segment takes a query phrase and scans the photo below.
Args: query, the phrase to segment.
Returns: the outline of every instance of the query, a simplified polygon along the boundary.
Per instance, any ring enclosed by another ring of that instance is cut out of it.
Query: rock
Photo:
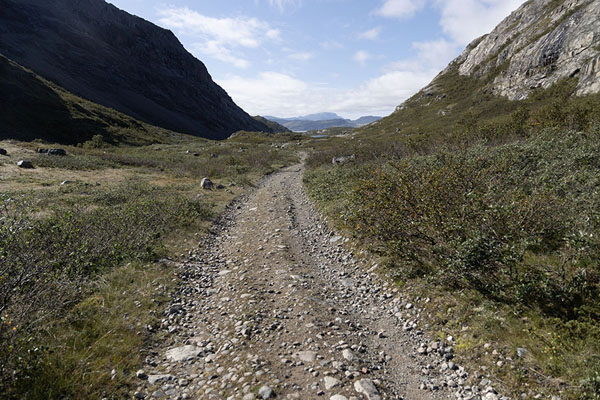
[[[379,393],[374,384],[370,379],[362,379],[354,382],[354,387],[357,392],[365,395],[368,400],[381,400]]]
[[[265,399],[263,400],[269,399],[274,397],[274,391],[268,386],[264,385],[259,389],[258,393],[260,397],[260,398]]]
[[[600,90],[599,71],[600,49],[597,45],[597,34],[600,30],[600,3],[596,1],[587,2],[579,1],[549,2],[545,0],[533,0],[526,3],[500,23],[490,34],[473,42],[453,64],[459,66],[459,74],[486,78],[493,82],[492,93],[514,100],[519,100],[527,97],[531,90],[538,87],[547,88],[564,78],[577,77],[577,95],[596,93]],[[503,65],[502,71],[498,72],[496,68]],[[545,35],[538,36],[543,30]]]
[[[351,362],[355,360],[356,358],[355,354],[349,349],[344,349],[342,353],[343,358]]]
[[[0,148],[0,155],[6,156],[8,155],[7,150],[3,149],[5,148]]]
[[[330,400],[348,400],[347,397],[346,397],[342,395],[335,395],[330,397]]]
[[[252,393],[247,393],[247,394],[243,396],[242,400],[255,400],[255,395]]]
[[[173,380],[174,378],[172,375],[162,374],[158,375],[149,375],[148,378],[148,383],[152,385],[158,383]]]
[[[517,348],[517,355],[520,359],[521,358],[525,357],[528,353],[527,349],[523,348]]]
[[[134,393],[134,397],[137,399],[144,399],[145,397],[142,392],[137,391],[135,392]]]
[[[302,361],[307,362],[314,362],[316,359],[317,353],[313,351],[301,351],[297,353],[298,358]]]
[[[136,372],[136,374],[137,378],[142,379],[146,379],[147,377],[146,373],[142,370],[141,369]]]
[[[32,169],[34,168],[33,164],[29,161],[25,160],[21,160],[16,164],[19,168],[28,169]]]
[[[202,179],[201,184],[202,189],[212,189],[214,188],[214,184],[208,177]]]
[[[352,156],[338,157],[334,157],[332,160],[332,164],[335,165],[342,165],[355,160],[355,155],[350,155]]]
[[[168,360],[178,362],[185,361],[196,358],[204,351],[200,348],[193,345],[187,345],[180,347],[171,349],[166,352],[166,357]]]
[[[329,390],[336,387],[340,385],[341,381],[335,378],[327,376],[327,377],[324,378],[324,385],[326,390]]]
[[[65,150],[61,148],[38,148],[36,153],[42,154],[58,156],[66,156],[67,154]]]

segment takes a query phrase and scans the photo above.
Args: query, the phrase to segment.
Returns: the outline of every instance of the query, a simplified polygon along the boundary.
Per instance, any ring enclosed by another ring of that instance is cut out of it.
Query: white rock
[[[264,400],[274,397],[274,393],[272,389],[268,386],[265,385],[260,388],[258,392],[259,396]]]
[[[381,400],[381,397],[373,382],[369,379],[362,379],[355,382],[354,387],[357,392],[365,395],[368,400]]]
[[[152,385],[156,383],[164,382],[165,381],[169,381],[175,378],[171,375],[168,375],[164,374],[162,375],[149,375],[148,378],[148,383]]]
[[[171,349],[166,352],[166,358],[171,361],[178,362],[185,361],[196,358],[202,353],[203,349],[193,345],[187,345],[180,347]]]
[[[344,349],[342,353],[343,358],[351,362],[355,360],[356,358],[355,354],[349,349]]]
[[[317,353],[313,351],[301,351],[297,353],[297,356],[301,361],[306,362],[314,362],[316,359]]]
[[[324,378],[324,383],[326,391],[336,387],[340,385],[341,381],[335,378],[327,376],[327,377]]]

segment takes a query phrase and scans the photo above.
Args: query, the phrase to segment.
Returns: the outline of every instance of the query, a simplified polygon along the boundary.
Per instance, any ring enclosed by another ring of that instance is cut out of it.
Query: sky
[[[334,112],[346,118],[356,118],[366,115],[387,116],[405,100],[425,86],[474,39],[489,32],[508,15],[522,4],[524,0],[129,0],[106,0],[122,9],[173,31],[187,50],[203,62],[214,80],[228,92],[235,102],[251,115],[290,117],[322,112]]]

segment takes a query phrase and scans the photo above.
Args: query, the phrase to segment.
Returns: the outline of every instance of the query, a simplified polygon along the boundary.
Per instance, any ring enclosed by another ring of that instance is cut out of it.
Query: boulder
[[[4,156],[8,155],[7,150],[6,150],[2,148],[0,148],[0,155],[4,155]]]
[[[338,157],[334,157],[332,160],[332,164],[337,165],[342,165],[355,160],[355,155],[349,155],[351,156]]]
[[[17,166],[20,168],[27,169],[32,169],[34,168],[33,164],[29,161],[25,160],[21,160],[17,162]]]
[[[65,150],[61,148],[37,148],[37,153],[49,155],[62,156],[66,156],[67,154]]]
[[[202,189],[213,189],[214,187],[214,183],[208,178],[203,178],[201,182],[201,185]]]

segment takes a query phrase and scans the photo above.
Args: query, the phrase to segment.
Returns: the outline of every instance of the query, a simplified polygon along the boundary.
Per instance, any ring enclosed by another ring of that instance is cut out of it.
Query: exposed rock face
[[[214,83],[203,63],[187,52],[172,33],[140,18],[131,15],[101,0],[3,0],[0,9],[0,53],[76,94],[105,106],[111,107],[141,120],[176,131],[217,139],[222,139],[239,130],[258,131],[271,131],[265,125],[249,116],[234,103],[224,90]]]
[[[513,100],[526,98],[531,90],[538,87],[546,88],[562,79],[576,76],[579,80],[577,95],[591,94],[600,91],[600,2],[593,0],[530,0],[509,16],[489,34],[473,42],[454,63],[459,65],[459,74],[478,77],[495,76],[492,88],[495,94],[506,96]]]

